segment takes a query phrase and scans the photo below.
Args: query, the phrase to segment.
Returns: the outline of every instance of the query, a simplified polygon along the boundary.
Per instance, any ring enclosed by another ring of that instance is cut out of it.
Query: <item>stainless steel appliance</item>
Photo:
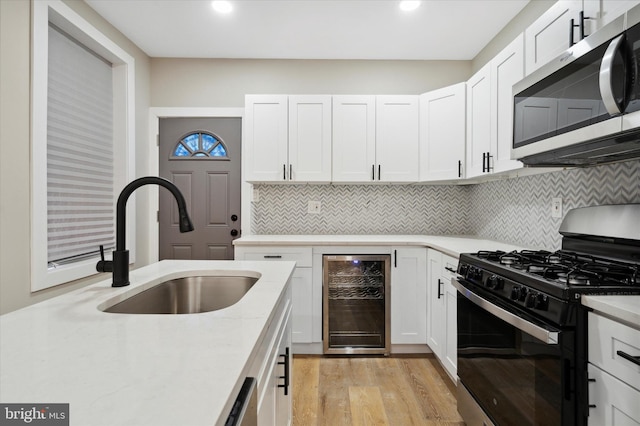
[[[637,6],[585,39],[576,44],[553,61],[528,76],[513,87],[514,99],[514,128],[512,157],[530,166],[595,164],[640,157],[640,80],[639,76],[640,52],[640,6]]]
[[[562,249],[555,252],[541,251],[519,251],[515,252],[485,251],[461,254],[457,271],[458,276],[451,281],[458,291],[457,305],[458,373],[458,409],[468,425],[481,424],[514,425],[585,425],[588,417],[587,354],[587,309],[580,304],[581,295],[606,294],[640,294],[640,204],[592,207],[570,210],[559,229],[563,236]]]
[[[323,348],[325,354],[390,354],[390,303],[389,299],[390,271],[390,255],[323,255]]]

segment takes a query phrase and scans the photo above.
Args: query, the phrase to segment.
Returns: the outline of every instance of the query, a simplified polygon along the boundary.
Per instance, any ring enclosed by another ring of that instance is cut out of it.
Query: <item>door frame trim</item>
[[[180,118],[185,117],[192,118],[239,118],[243,121],[242,125],[244,130],[244,108],[190,107],[149,107],[149,118],[148,163],[146,168],[150,175],[159,175],[159,150],[158,139],[160,118]],[[149,208],[147,214],[149,254],[148,264],[159,261],[159,230],[156,213],[159,209],[159,195],[157,191],[148,191],[148,197],[147,201]],[[246,229],[245,235],[250,234],[250,203],[251,185],[245,181],[244,168],[241,164],[241,216]],[[244,156],[244,144],[241,136],[241,143],[242,155]]]

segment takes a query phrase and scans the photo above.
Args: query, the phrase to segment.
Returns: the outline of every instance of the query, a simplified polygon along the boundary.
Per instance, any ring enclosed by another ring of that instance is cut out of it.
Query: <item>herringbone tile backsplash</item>
[[[259,201],[252,203],[252,234],[398,234],[471,235],[508,242],[532,248],[560,249],[561,236],[558,231],[562,219],[551,218],[551,198],[562,197],[564,212],[577,207],[606,204],[640,203],[640,160],[610,165],[576,169],[497,181],[470,186],[374,185],[256,185],[260,195]],[[319,214],[307,214],[307,205],[310,200],[321,201],[323,211]]]

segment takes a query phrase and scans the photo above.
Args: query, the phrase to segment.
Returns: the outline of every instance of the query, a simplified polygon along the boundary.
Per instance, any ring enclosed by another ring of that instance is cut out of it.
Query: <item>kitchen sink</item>
[[[247,276],[190,276],[165,281],[102,310],[109,313],[140,314],[188,314],[208,312],[226,308],[238,302],[252,287],[259,278]]]

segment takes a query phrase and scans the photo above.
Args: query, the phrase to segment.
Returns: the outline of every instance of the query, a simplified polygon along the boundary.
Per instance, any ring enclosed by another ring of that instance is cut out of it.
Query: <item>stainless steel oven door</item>
[[[493,297],[460,278],[451,282],[458,289],[457,308],[458,374],[460,382],[492,422],[498,425],[558,425],[575,423],[575,360],[573,340],[573,331],[557,329],[509,306],[507,302]],[[465,419],[469,424],[473,424],[472,419]]]

